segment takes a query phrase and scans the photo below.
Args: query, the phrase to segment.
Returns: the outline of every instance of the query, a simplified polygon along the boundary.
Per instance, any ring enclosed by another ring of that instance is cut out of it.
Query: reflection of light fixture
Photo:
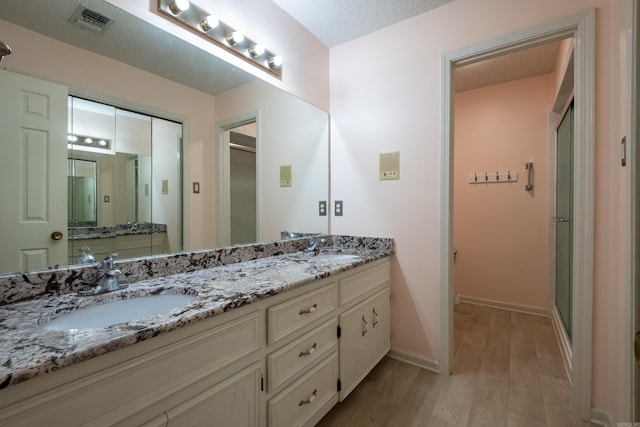
[[[277,55],[274,56],[269,58],[267,62],[270,68],[280,68],[283,62],[282,57],[281,57]]]
[[[68,143],[67,147],[70,149],[79,149],[88,151],[101,152],[113,152],[112,142],[111,139],[84,135],[74,134],[68,134],[67,139]]]
[[[239,31],[219,20],[216,16],[186,0],[158,0],[158,10],[166,17],[179,22],[207,40],[214,43],[221,48],[236,55],[246,61],[258,66],[278,78],[282,78],[282,71],[283,59],[260,44],[246,37]]]
[[[177,16],[181,14],[183,12],[189,9],[190,5],[190,4],[189,0],[174,0],[169,3],[168,7],[172,14]]]
[[[265,47],[260,44],[255,44],[255,45],[248,49],[248,51],[249,55],[253,58],[263,55],[265,51]]]
[[[218,27],[219,23],[219,22],[218,18],[213,15],[209,15],[199,23],[200,27],[202,31],[207,32],[214,28]]]
[[[245,38],[244,34],[238,31],[233,31],[232,33],[227,35],[226,38],[227,42],[232,46],[243,42]]]

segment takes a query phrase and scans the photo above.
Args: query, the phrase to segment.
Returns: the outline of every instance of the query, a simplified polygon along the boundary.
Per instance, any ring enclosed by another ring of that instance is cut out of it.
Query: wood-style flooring
[[[343,402],[338,404],[317,424],[321,427],[393,426],[440,427],[464,426],[511,427],[558,427],[591,426],[570,413],[570,388],[550,319],[544,317],[463,303],[455,306],[454,323],[454,355],[453,374],[447,377],[389,358],[384,358],[353,392]]]

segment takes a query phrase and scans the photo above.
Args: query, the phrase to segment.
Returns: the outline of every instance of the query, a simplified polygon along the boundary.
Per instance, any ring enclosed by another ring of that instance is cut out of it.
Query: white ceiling
[[[554,72],[561,41],[557,41],[490,59],[456,68],[454,72],[455,84],[455,92],[461,92],[507,82]]]
[[[322,43],[331,48],[415,16],[436,8],[454,0],[272,0],[303,26],[316,36]]]
[[[439,7],[454,0],[281,0],[272,0],[312,33],[324,44],[330,48],[355,39]],[[455,82],[456,92],[460,92],[548,73],[554,70],[559,48],[559,41],[461,67],[455,70]]]
[[[214,95],[256,79],[247,73],[230,66],[225,62],[122,11],[101,0],[0,0],[0,18],[21,25],[62,41],[118,60]],[[454,0],[273,0],[283,9],[307,28],[329,47],[363,36],[443,5]],[[456,91],[462,91],[546,73],[553,71],[558,51],[558,42],[479,63],[468,65],[456,70]],[[113,19],[115,23],[102,34],[94,34],[69,24],[68,19],[81,2],[86,6]],[[11,34],[2,34],[3,40],[12,46]],[[13,57],[21,54],[20,49],[14,49]],[[181,52],[172,56],[171,52]]]

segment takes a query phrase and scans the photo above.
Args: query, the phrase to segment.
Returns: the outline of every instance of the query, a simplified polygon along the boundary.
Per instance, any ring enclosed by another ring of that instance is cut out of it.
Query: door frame
[[[627,57],[630,58],[629,65],[629,96],[627,101],[629,106],[630,116],[629,133],[626,145],[626,154],[628,171],[629,205],[629,223],[630,237],[628,255],[625,264],[631,266],[627,280],[628,285],[625,295],[628,299],[629,320],[625,329],[623,346],[624,364],[624,378],[629,380],[625,387],[629,398],[625,403],[625,412],[629,411],[631,421],[640,421],[640,380],[638,376],[636,363],[633,356],[633,340],[636,328],[636,319],[640,318],[640,262],[638,258],[640,254],[640,199],[636,193],[640,187],[638,164],[640,164],[640,151],[637,146],[640,133],[640,105],[638,105],[638,96],[640,96],[640,63],[635,53],[640,46],[640,6],[636,0],[627,0],[627,7],[631,32],[629,41],[627,45]]]
[[[573,285],[574,289],[572,322],[574,326],[572,361],[572,410],[581,418],[587,420],[591,418],[593,271],[594,177],[594,134],[595,56],[595,9],[589,9],[581,13],[526,30],[513,33],[488,41],[443,54],[442,61],[442,119],[441,154],[442,176],[440,250],[440,332],[441,340],[440,373],[447,375],[451,374],[453,351],[453,189],[453,175],[454,102],[453,73],[455,66],[475,62],[518,50],[569,37],[575,38],[575,95],[576,105],[575,116],[576,144],[574,154],[574,188]]]
[[[256,122],[256,234],[259,242],[261,234],[262,210],[261,158],[261,145],[260,112],[255,111],[222,121],[216,124],[218,163],[218,183],[216,215],[216,243],[217,247],[230,246],[230,151],[229,142],[224,135],[232,129],[252,122]]]

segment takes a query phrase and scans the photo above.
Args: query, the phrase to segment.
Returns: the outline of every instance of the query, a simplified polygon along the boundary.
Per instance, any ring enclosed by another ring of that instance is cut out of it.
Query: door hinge
[[[341,381],[338,377],[337,384],[337,391],[340,392],[342,388]]]
[[[337,327],[337,337],[338,339],[341,338],[341,328],[339,324]]]
[[[264,378],[261,374],[260,383],[261,392],[262,391],[264,391]]]

